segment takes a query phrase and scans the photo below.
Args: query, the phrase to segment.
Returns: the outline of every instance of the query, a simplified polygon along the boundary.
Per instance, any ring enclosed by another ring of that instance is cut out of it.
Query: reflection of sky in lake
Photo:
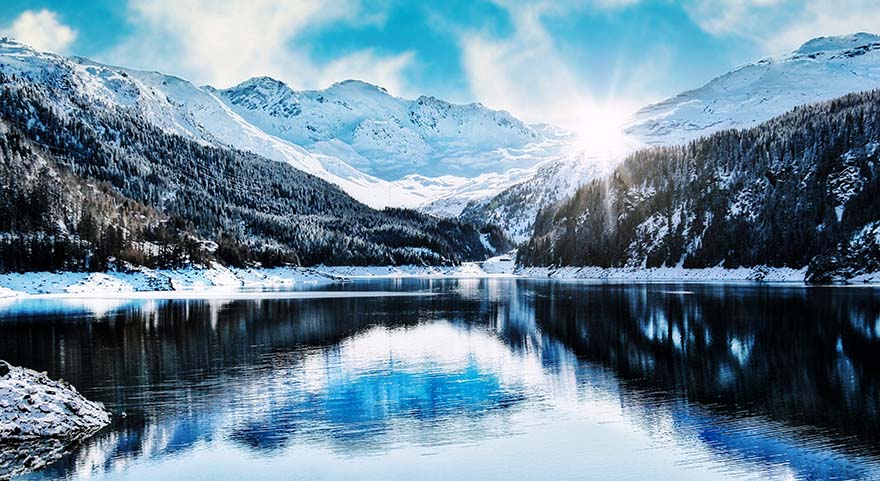
[[[772,419],[757,406],[728,407],[747,393],[735,389],[756,366],[778,362],[767,357],[765,333],[742,324],[742,315],[721,326],[705,321],[712,302],[697,303],[705,291],[657,303],[650,292],[628,291],[614,304],[617,294],[569,287],[556,291],[511,283],[472,281],[439,286],[451,294],[443,298],[398,300],[306,301],[283,305],[271,300],[216,305],[209,303],[160,304],[147,308],[151,322],[139,326],[129,340],[149,338],[118,362],[145,366],[170,358],[168,369],[153,368],[124,390],[98,382],[90,394],[129,410],[128,416],[47,471],[30,478],[169,479],[743,479],[874,479],[880,474],[875,457],[858,453],[835,433]],[[695,402],[673,384],[653,384],[628,376],[633,372],[662,382],[670,358],[689,376],[711,376],[699,382],[714,387],[719,403]],[[839,342],[835,335],[832,367],[854,371],[846,352],[854,341]],[[384,309],[406,313],[407,322],[361,322]],[[610,303],[613,316],[632,318],[615,326],[603,317],[603,309],[586,309],[590,302]],[[709,291],[711,298],[731,302],[735,293]],[[691,368],[688,359],[700,353],[701,359]]]

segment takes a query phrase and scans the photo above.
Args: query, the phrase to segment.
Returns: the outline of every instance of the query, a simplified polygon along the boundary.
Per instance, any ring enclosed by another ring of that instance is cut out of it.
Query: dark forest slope
[[[767,265],[771,266],[810,267],[809,278],[816,281],[850,277],[862,272],[880,269],[880,91],[845,96],[834,101],[802,107],[749,130],[721,132],[681,147],[647,149],[631,155],[607,178],[582,186],[572,198],[538,214],[534,236],[520,252],[519,261],[526,265],[563,265],[615,267],[679,266],[696,268],[722,265],[726,267]]]

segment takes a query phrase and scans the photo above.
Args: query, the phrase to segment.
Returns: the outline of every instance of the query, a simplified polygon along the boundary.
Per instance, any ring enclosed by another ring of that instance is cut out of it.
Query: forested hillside
[[[440,264],[483,258],[490,254],[475,227],[461,221],[443,220],[404,209],[375,210],[358,203],[335,186],[285,164],[240,151],[209,146],[162,131],[125,108],[92,102],[87,98],[70,98],[64,110],[51,100],[65,92],[65,85],[41,84],[0,74],[0,165],[3,193],[0,232],[4,254],[0,270],[55,269],[102,269],[110,259],[168,266],[213,258],[235,266],[257,261],[265,264]]]
[[[541,212],[536,220],[535,235],[519,253],[519,262],[528,265],[565,265],[613,267],[655,267],[659,266],[706,267],[772,266],[809,267],[808,278],[815,282],[850,277],[865,271],[880,271],[880,119],[880,91],[849,95],[829,102],[799,108],[749,130],[726,130],[681,147],[659,147],[636,152],[625,160],[609,177],[591,182],[579,189],[573,197]]]

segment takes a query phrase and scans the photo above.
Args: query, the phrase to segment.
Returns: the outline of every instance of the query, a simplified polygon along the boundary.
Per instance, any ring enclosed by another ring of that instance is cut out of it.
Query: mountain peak
[[[819,37],[809,40],[799,47],[794,53],[804,55],[814,54],[819,52],[845,50],[868,46],[875,44],[880,44],[880,36],[874,34],[863,32],[848,35]]]
[[[0,39],[0,50],[7,53],[12,52],[27,52],[31,54],[41,53],[36,49],[11,37],[3,36]]]
[[[347,79],[333,84],[326,90],[330,91],[347,90],[370,91],[377,91],[389,95],[388,91],[384,88],[361,80],[353,79]]]
[[[804,43],[798,50],[783,56],[744,65],[714,79],[705,85],[644,108],[637,112],[625,131],[647,143],[683,143],[727,128],[748,128],[800,105],[828,100],[850,93],[876,89],[880,84],[880,36],[868,33],[855,33],[850,35],[815,38]]]
[[[268,76],[257,76],[248,79],[229,89],[230,90],[258,89],[265,90],[286,90],[290,89],[286,83]]]

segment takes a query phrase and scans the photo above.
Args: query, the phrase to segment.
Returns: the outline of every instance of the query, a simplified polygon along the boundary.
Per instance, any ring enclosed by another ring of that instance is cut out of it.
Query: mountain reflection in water
[[[476,280],[424,280],[410,279],[323,286],[327,290],[432,291],[434,296],[313,299],[193,300],[131,300],[114,305],[20,300],[5,305],[0,312],[0,357],[69,380],[88,397],[102,401],[117,415],[112,426],[45,469],[23,479],[122,479],[167,478],[353,479],[874,479],[880,476],[880,299],[871,288],[812,288],[751,285],[628,285],[498,279]]]

